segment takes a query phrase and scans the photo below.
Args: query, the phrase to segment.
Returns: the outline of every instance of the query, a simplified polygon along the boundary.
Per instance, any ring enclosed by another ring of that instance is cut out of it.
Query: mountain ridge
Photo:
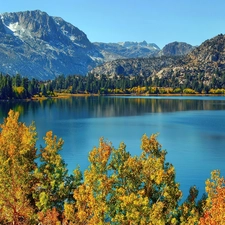
[[[215,37],[204,42],[200,46],[196,47],[183,42],[173,42],[166,45],[161,49],[154,43],[128,41],[115,43],[90,42],[86,34],[78,28],[59,17],[54,16],[50,16],[45,12],[37,10],[32,11],[16,12],[0,14],[0,72],[12,75],[19,73],[24,76],[45,80],[52,79],[61,74],[68,75],[74,74],[85,75],[89,72],[107,74],[140,75],[163,78],[175,76],[186,73],[196,74],[205,72],[210,73],[217,69],[223,72],[224,68],[224,54],[223,35],[219,38],[214,40]],[[211,39],[211,50],[208,45]],[[218,40],[218,46],[215,44]],[[216,49],[213,53],[214,48]]]
[[[0,19],[0,39],[1,43],[0,48],[0,58],[2,62],[1,68],[2,72],[13,74],[18,73],[32,77],[33,72],[38,73],[33,76],[40,79],[49,79],[61,74],[72,74],[76,73],[84,75],[88,72],[88,68],[92,68],[96,66],[98,60],[102,62],[103,56],[96,49],[92,43],[87,38],[86,34],[71,24],[66,22],[61,17],[50,17],[47,13],[38,10],[34,11],[29,11],[14,13],[2,13]],[[29,62],[26,67],[22,64]],[[6,59],[10,58],[10,62]]]
[[[94,42],[94,44],[99,50],[105,58],[105,62],[106,62],[122,58],[131,58],[148,57],[155,56],[159,53],[160,49],[156,44],[152,43],[147,43],[146,41],[138,42],[124,41],[126,42],[110,43]]]

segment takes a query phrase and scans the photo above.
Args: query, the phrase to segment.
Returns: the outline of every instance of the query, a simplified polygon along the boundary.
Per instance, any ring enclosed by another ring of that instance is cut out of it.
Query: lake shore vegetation
[[[177,83],[175,79],[170,81],[163,79],[154,79],[142,76],[114,76],[98,75],[88,74],[87,76],[73,75],[66,76],[62,75],[57,76],[54,80],[42,81],[33,78],[31,80],[18,74],[13,76],[0,74],[0,100],[30,99],[36,100],[40,100],[48,98],[57,98],[68,97],[68,95],[74,95],[78,96],[82,95],[225,95],[225,76],[219,77],[218,79],[214,79],[207,85],[193,78],[191,82],[182,83]]]
[[[38,137],[34,123],[28,126],[24,123],[19,121],[19,113],[10,109],[8,116],[0,126],[0,224],[27,224],[71,224],[138,224],[161,225],[172,224],[207,225],[212,224],[223,225],[225,220],[225,180],[218,170],[212,171],[211,178],[206,181],[205,192],[199,199],[198,190],[195,186],[191,186],[187,199],[182,199],[182,193],[176,180],[176,172],[174,166],[165,160],[167,154],[157,139],[157,133],[150,136],[144,134],[141,139],[141,147],[139,156],[132,156],[122,141],[117,149],[109,142],[101,138],[97,147],[93,148],[89,154],[89,167],[83,172],[75,165],[73,174],[69,174],[67,167],[60,154],[63,147],[63,140],[55,135],[49,130],[44,137],[45,145],[37,149],[36,144]]]

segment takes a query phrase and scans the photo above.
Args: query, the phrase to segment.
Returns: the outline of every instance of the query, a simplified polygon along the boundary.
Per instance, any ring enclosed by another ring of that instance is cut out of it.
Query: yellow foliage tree
[[[39,157],[40,161],[39,165],[34,172],[34,176],[37,180],[35,191],[33,192],[33,196],[36,205],[39,211],[44,212],[50,211],[55,208],[58,212],[62,212],[65,201],[70,201],[70,195],[74,190],[76,186],[76,182],[73,176],[68,174],[68,170],[64,161],[59,153],[62,148],[63,144],[63,140],[61,138],[57,139],[57,136],[53,135],[52,131],[48,131],[44,138],[46,146],[40,149],[40,153]]]
[[[162,148],[157,139],[157,135],[148,136],[144,134],[141,140],[141,156],[132,156],[126,150],[126,145],[122,142],[116,150],[110,142],[106,142],[102,137],[99,142],[99,146],[94,148],[89,154],[90,167],[84,172],[84,180],[78,167],[73,175],[69,175],[66,166],[59,153],[63,145],[63,140],[56,137],[50,130],[44,138],[46,146],[40,149],[40,154],[36,155],[36,141],[37,137],[35,128],[33,124],[28,127],[23,123],[19,121],[19,113],[10,110],[8,116],[0,126],[0,224],[34,224],[38,222],[45,224],[58,224],[62,223],[73,225],[111,224],[138,225],[164,225],[168,224],[175,225],[223,225],[225,220],[225,181],[218,170],[212,172],[211,178],[206,181],[207,198],[203,198],[197,202],[198,191],[195,186],[190,188],[190,193],[186,201],[179,205],[178,203],[182,195],[178,184],[175,180],[175,170],[173,166],[165,161],[166,153]],[[35,161],[38,157],[40,162],[36,165]]]
[[[179,184],[175,182],[175,172],[174,168],[171,164],[165,163],[165,159],[166,151],[162,150],[160,145],[157,140],[156,135],[152,135],[149,139],[145,134],[142,138],[141,150],[142,150],[140,157],[135,156],[133,157],[127,152],[125,144],[121,143],[118,149],[114,149],[110,144],[101,139],[98,148],[94,148],[90,153],[89,158],[90,164],[89,169],[84,172],[84,183],[77,188],[74,193],[74,197],[76,201],[75,205],[71,205],[67,204],[65,208],[65,214],[68,220],[73,224],[165,224],[169,224],[174,219],[173,212],[176,208],[181,195],[179,188]]]
[[[107,199],[109,194],[112,187],[113,178],[108,175],[108,163],[109,159],[112,149],[110,144],[103,141],[103,139],[100,139],[99,147],[92,150],[89,155],[90,166],[89,169],[84,172],[84,183],[77,188],[74,192],[74,197],[76,201],[74,210],[73,205],[67,204],[65,206],[65,214],[67,218],[71,221],[71,224],[111,224],[108,222],[106,222],[108,209]]]
[[[33,215],[33,208],[31,204],[30,199],[31,192],[33,185],[33,180],[32,173],[35,169],[36,165],[34,161],[36,156],[36,150],[35,146],[36,142],[36,133],[35,128],[33,124],[28,127],[25,124],[18,121],[19,113],[14,111],[10,110],[7,117],[4,121],[4,123],[0,125],[1,129],[0,138],[0,184],[0,223],[3,224],[9,223],[14,224],[29,224],[32,219]]]
[[[177,223],[175,224],[184,225],[198,225],[200,216],[202,215],[203,211],[203,206],[204,208],[206,198],[204,194],[200,200],[197,201],[198,193],[198,191],[196,187],[194,186],[192,187],[191,187],[189,191],[189,195],[185,201],[178,207],[177,212],[176,221]]]
[[[177,205],[182,194],[179,188],[179,184],[175,182],[175,172],[174,167],[170,164],[165,162],[166,151],[162,150],[161,146],[157,140],[157,135],[153,135],[150,137],[143,135],[141,145],[142,152],[140,157],[133,157],[125,151],[125,146],[123,143],[118,150],[117,149],[112,157],[111,166],[117,181],[113,189],[114,193],[111,199],[111,203],[114,209],[112,217],[112,221],[116,222],[116,224],[163,224],[170,223],[173,218],[173,212]]]

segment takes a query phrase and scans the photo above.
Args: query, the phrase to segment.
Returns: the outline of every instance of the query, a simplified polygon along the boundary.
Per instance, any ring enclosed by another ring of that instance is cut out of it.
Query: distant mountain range
[[[160,51],[160,48],[155,44],[149,44],[145,41],[141,42],[130,42],[126,41],[128,42],[110,43],[105,43],[97,42],[93,43],[101,53],[104,57],[105,62],[123,58],[132,58],[149,57],[157,55]]]
[[[104,64],[95,68],[90,72],[93,74],[103,74],[111,76],[119,75],[128,76],[150,76],[154,79],[161,79],[168,80],[168,83],[172,83],[176,82],[179,86],[189,82],[197,81],[199,83],[197,85],[201,84],[210,86],[210,82],[218,82],[218,86],[225,86],[225,35],[221,34],[217,36],[204,42],[199,46],[194,48],[194,49],[190,46],[188,50],[189,53],[184,55],[180,54],[172,54],[177,55],[176,57],[172,56],[167,52],[179,52],[178,50],[174,51],[175,46],[171,47],[170,44],[164,48],[161,52],[164,52],[163,56],[159,57],[144,58],[126,59],[120,59],[110,62]],[[183,46],[189,47],[185,43]],[[172,51],[168,51],[168,49],[172,49]]]
[[[63,75],[76,74],[85,75],[94,68],[107,62],[122,59],[121,63],[126,59],[138,60],[138,58],[146,58],[145,61],[153,61],[152,57],[178,55],[184,55],[191,51],[194,47],[186,43],[178,42],[171,43],[165,46],[162,50],[154,43],[150,44],[145,41],[141,42],[100,43],[100,42],[91,43],[88,39],[85,33],[66,21],[59,17],[53,17],[42,11],[37,10],[11,13],[4,13],[0,15],[0,72],[6,74],[15,75],[17,72],[23,76],[32,77],[44,80],[52,79],[58,75],[65,74]],[[163,58],[157,60],[154,64],[160,63],[157,67],[161,68],[163,63],[168,64],[160,60]]]

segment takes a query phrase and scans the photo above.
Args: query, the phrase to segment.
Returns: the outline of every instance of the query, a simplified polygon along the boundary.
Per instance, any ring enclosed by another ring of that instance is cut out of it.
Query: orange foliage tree
[[[200,225],[224,225],[225,223],[225,181],[224,177],[220,177],[220,173],[218,170],[214,170],[211,174],[211,181],[209,178],[206,182],[206,191],[208,195],[206,206],[204,212],[204,216],[200,218]]]

